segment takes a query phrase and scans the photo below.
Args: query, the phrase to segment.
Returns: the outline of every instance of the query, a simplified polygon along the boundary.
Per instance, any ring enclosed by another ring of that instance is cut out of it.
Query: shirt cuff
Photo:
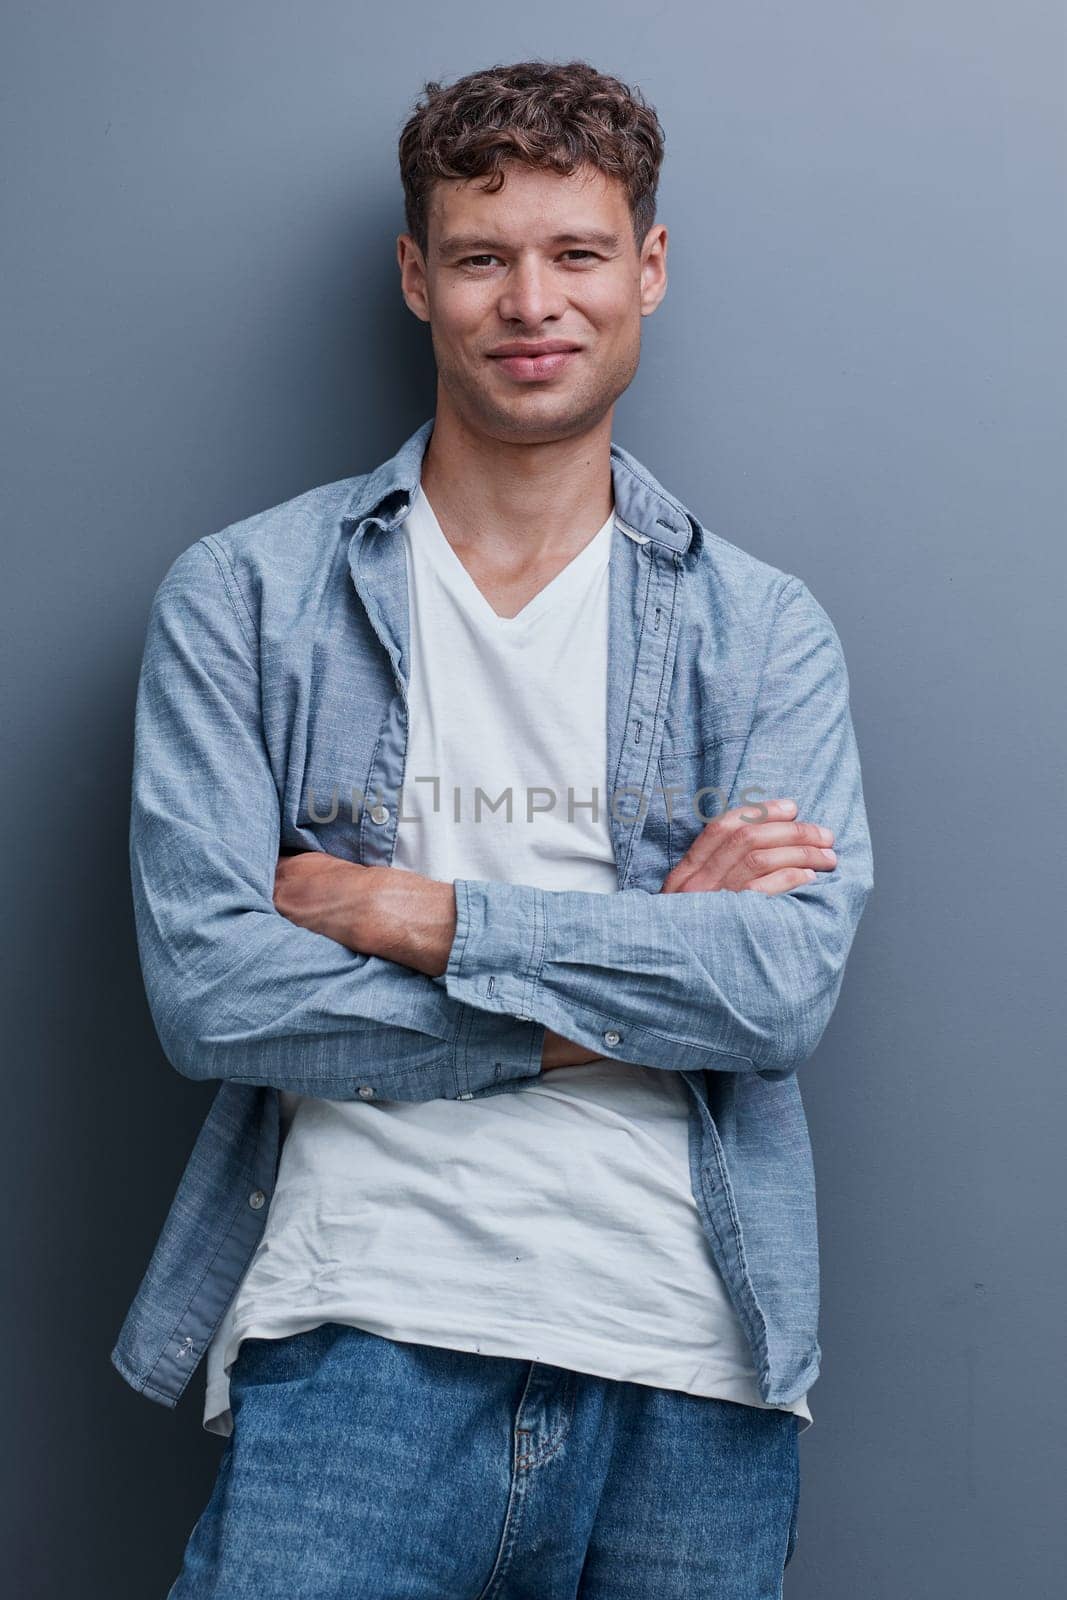
[[[472,1011],[455,1048],[455,1066],[459,1100],[479,1097],[541,1075],[545,1026],[530,1020]]]
[[[456,927],[444,976],[445,987],[450,996],[482,1010],[528,1019],[533,1011],[535,988],[544,956],[546,919],[543,891],[535,887],[488,880],[455,879],[454,884],[457,916]]]
[[[544,948],[544,912],[542,891],[522,885],[509,885],[487,880],[456,879],[454,885],[458,918],[443,981],[449,995],[468,1006],[467,1020],[456,1045],[456,1072],[459,1098],[475,1098],[516,1080],[538,1077],[541,1073],[545,1025],[531,1018],[533,989]],[[496,896],[502,896],[504,904],[493,907]]]

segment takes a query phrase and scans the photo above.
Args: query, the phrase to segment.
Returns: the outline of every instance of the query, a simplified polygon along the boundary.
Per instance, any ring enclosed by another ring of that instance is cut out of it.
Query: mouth
[[[563,371],[582,352],[576,347],[553,350],[540,355],[523,354],[507,355],[490,355],[489,359],[513,378],[525,382],[543,380],[553,378]]]

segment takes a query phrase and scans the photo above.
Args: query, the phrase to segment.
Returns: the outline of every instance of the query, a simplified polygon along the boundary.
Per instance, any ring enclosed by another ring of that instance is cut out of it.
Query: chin
[[[493,414],[504,424],[523,431],[557,429],[565,433],[577,430],[600,418],[611,406],[614,397],[609,394],[589,394],[587,389],[567,392],[564,388],[553,391],[546,386],[529,387],[502,404],[499,394],[485,394],[483,401],[483,414]]]
[[[547,414],[538,408],[517,408],[514,414],[496,414],[492,430],[496,436],[504,440],[534,444],[554,442],[585,431],[592,423],[584,410],[563,406]]]

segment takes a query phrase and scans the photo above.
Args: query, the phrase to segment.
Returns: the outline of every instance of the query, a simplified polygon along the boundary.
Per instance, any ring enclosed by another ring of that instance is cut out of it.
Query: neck
[[[519,560],[578,552],[608,519],[614,502],[610,459],[611,411],[587,431],[570,437],[531,443],[501,440],[473,430],[450,406],[440,404],[440,394],[432,434],[422,464],[421,485],[445,534],[455,546],[480,546],[504,559],[511,553]]]

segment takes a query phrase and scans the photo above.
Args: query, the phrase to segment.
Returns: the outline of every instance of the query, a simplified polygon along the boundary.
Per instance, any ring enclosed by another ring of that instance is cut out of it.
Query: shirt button
[[[603,1035],[604,1040],[608,1045],[613,1047],[621,1042],[621,1036],[616,1030],[606,1030]]]
[[[248,1202],[251,1208],[258,1210],[265,1204],[266,1196],[262,1190],[256,1189],[250,1194]]]
[[[372,1086],[367,1085],[359,1086],[358,1093],[359,1097],[366,1100],[372,1098],[375,1092]]]
[[[371,808],[370,813],[371,819],[376,823],[381,824],[387,821],[389,817],[389,810],[384,804],[379,803]]]

